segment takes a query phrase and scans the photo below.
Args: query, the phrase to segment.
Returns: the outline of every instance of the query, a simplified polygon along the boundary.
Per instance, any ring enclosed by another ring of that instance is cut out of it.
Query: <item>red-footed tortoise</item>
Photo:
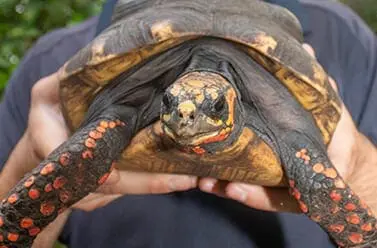
[[[131,1],[119,1],[114,14],[112,25],[60,69],[62,108],[68,125],[72,131],[72,136],[15,186],[0,206],[0,247],[29,247],[38,233],[64,210],[100,186],[107,178],[116,160],[119,169],[188,174],[276,187],[289,187],[303,212],[325,229],[338,245],[344,247],[377,247],[376,219],[370,210],[348,186],[331,163],[326,152],[326,146],[331,139],[341,114],[340,101],[328,82],[328,78],[322,67],[301,47],[302,35],[297,19],[286,9],[255,0],[155,0]]]

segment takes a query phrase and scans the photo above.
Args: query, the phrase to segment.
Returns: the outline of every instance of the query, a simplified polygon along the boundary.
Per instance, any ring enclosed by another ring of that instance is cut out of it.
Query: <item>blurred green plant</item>
[[[349,6],[363,18],[376,33],[377,33],[377,0],[341,0],[341,1]]]
[[[0,96],[5,85],[11,74],[27,50],[40,36],[53,29],[62,27],[71,26],[83,21],[83,20],[100,12],[102,5],[105,0],[0,0]]]

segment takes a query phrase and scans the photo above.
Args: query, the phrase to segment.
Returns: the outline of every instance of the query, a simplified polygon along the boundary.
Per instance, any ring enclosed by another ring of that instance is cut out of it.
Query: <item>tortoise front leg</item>
[[[308,139],[303,138],[301,134],[293,134],[289,137],[301,137],[283,143],[285,144],[282,148],[286,157],[282,157],[289,182],[291,193],[298,202],[301,210],[328,232],[329,234],[340,247],[377,247],[377,240],[376,219],[368,206],[356,195],[339,174],[330,161],[325,151],[321,150]]]
[[[62,212],[67,208],[95,190],[105,182],[111,171],[112,165],[130,141],[133,129],[133,118],[135,112],[131,108],[117,106],[109,110],[94,121],[79,130],[51,154],[42,163],[23,178],[10,192],[0,205],[0,247],[30,247],[38,234]]]

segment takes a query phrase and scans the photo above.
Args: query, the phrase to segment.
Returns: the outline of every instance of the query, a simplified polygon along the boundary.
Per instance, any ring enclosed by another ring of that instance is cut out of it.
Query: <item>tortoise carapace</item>
[[[0,247],[30,247],[35,237],[64,210],[98,188],[108,178],[115,160],[119,169],[189,174],[274,187],[288,187],[302,211],[323,228],[340,247],[377,247],[376,219],[370,209],[350,188],[330,162],[326,150],[341,115],[341,103],[328,82],[328,77],[320,65],[302,47],[302,34],[297,19],[286,9],[257,0],[120,0],[115,9],[112,25],[66,63],[60,71],[62,107],[67,124],[72,132],[70,138],[53,152],[13,188],[0,206]]]

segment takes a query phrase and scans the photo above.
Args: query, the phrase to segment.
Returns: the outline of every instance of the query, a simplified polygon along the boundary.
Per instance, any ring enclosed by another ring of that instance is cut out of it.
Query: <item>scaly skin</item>
[[[117,159],[129,140],[129,127],[117,117],[110,115],[101,118],[97,121],[91,123],[77,132],[66,142],[49,155],[47,159],[23,178],[10,192],[0,205],[0,247],[30,247],[39,232],[57,217],[57,215],[76,202],[95,190],[106,181],[112,168],[113,161]]]
[[[286,171],[289,181],[291,193],[298,202],[301,210],[328,232],[335,242],[341,247],[357,247],[370,248],[377,247],[377,239],[376,218],[368,207],[350,188],[341,177],[330,161],[325,152],[320,150],[309,140],[297,135],[299,139],[284,143],[288,144],[282,148],[288,156],[283,159],[286,165]]]

